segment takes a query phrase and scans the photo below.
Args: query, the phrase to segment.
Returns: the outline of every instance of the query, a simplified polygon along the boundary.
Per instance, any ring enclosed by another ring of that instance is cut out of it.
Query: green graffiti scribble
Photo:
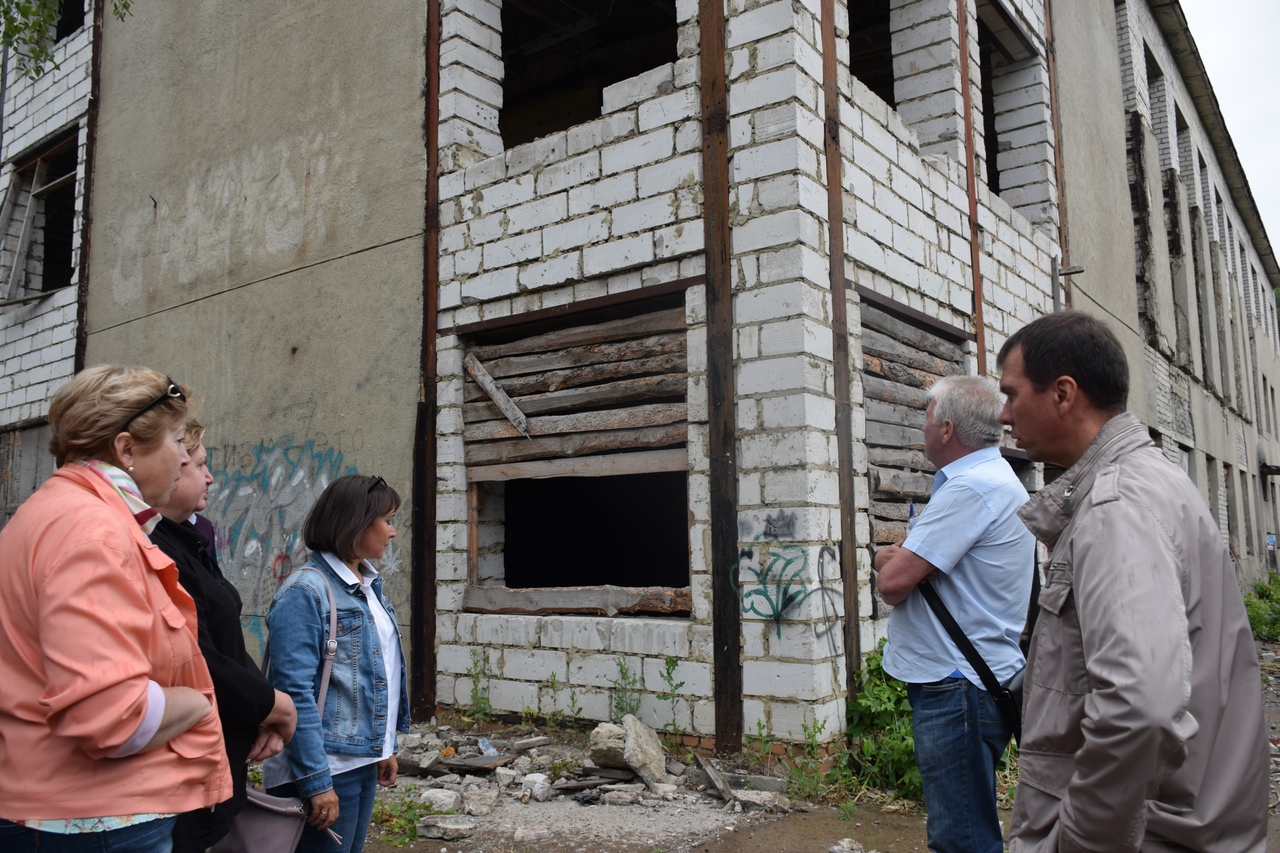
[[[781,640],[781,623],[786,613],[801,603],[810,593],[805,580],[808,563],[805,548],[792,544],[776,544],[761,541],[761,536],[756,536],[756,546],[740,550],[738,566],[733,578],[735,591],[739,591],[738,576],[744,570],[752,576],[758,586],[741,593],[743,615],[755,615],[774,621],[778,639]]]

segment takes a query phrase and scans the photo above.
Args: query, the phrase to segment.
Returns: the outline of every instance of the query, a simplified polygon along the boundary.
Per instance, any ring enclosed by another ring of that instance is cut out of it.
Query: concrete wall
[[[1258,576],[1266,567],[1266,532],[1275,532],[1277,517],[1266,478],[1257,478],[1258,461],[1275,459],[1280,449],[1262,406],[1263,386],[1274,387],[1278,356],[1273,289],[1230,193],[1211,138],[1160,26],[1143,0],[1115,4],[1102,0],[1056,0],[1053,6],[1069,239],[1068,263],[1085,266],[1087,272],[1073,279],[1073,306],[1106,319],[1122,338],[1131,368],[1130,408],[1148,425],[1169,456],[1184,467],[1200,487],[1236,557],[1243,581]],[[1096,61],[1108,48],[1116,53],[1116,63]],[[1116,238],[1132,232],[1134,240]]]
[[[406,8],[314,1],[254,10],[234,3],[161,4],[105,26],[92,253],[93,284],[88,305],[88,362],[138,362],[166,371],[198,391],[215,477],[207,513],[217,528],[223,569],[242,590],[250,633],[258,635],[271,592],[304,553],[300,525],[316,496],[333,477],[352,471],[382,475],[408,501],[421,339],[425,157],[422,143],[425,18],[406,16]],[[384,564],[394,599],[407,602],[410,519],[407,509],[398,515],[400,534]]]

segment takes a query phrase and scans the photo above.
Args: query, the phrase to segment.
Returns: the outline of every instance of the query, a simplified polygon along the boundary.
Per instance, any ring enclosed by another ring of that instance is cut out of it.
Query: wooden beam
[[[950,324],[932,317],[919,310],[898,302],[863,285],[846,281],[846,286],[852,287],[864,303],[864,312],[863,325],[869,325],[865,312],[865,304],[869,303],[906,318],[923,328],[931,330],[950,341],[975,340],[975,335],[967,330]]]
[[[537,614],[553,614],[574,613],[612,616],[622,613],[647,613],[666,614],[689,613],[692,609],[691,588],[595,586],[581,587],[514,588],[470,585],[464,590],[462,605],[464,611],[472,612]]]
[[[506,343],[475,346],[471,351],[480,359],[490,359],[503,356],[560,350],[565,348],[607,340],[621,340],[667,332],[682,331],[686,328],[684,307],[680,307],[589,325],[572,327],[554,332],[530,337]]]
[[[728,117],[724,0],[699,0],[699,13],[703,189],[703,207],[706,265],[708,427],[713,648],[716,751],[740,752],[743,733],[743,690],[741,616],[736,584],[737,548],[737,485],[732,283],[730,253]]]
[[[656,356],[602,364],[597,364],[563,370],[554,370],[543,373],[509,377],[496,377],[497,384],[511,397],[516,397],[580,387],[645,376],[678,373],[687,373],[687,354],[683,351]],[[475,382],[465,382],[464,387],[464,402],[475,402],[486,398],[484,391]]]
[[[467,560],[468,582],[471,586],[480,584],[478,559],[479,555],[479,515],[481,507],[480,487],[473,482],[469,482],[467,489]]]
[[[519,432],[514,425],[495,420],[466,425],[464,429],[464,441],[473,442],[515,438],[520,435],[527,437],[555,435],[662,425],[686,421],[687,417],[687,405],[683,402],[643,405],[624,408],[539,417],[528,419],[525,432]]]
[[[526,418],[523,412],[514,404],[510,398],[496,383],[493,378],[473,354],[468,354],[464,359],[464,366],[466,370],[491,399],[493,403],[519,433],[525,437],[529,437]]]
[[[467,465],[490,465],[502,462],[581,456],[625,450],[631,448],[661,448],[684,444],[687,439],[688,425],[682,421],[680,423],[630,429],[575,433],[566,435],[497,441],[465,445],[465,457]]]
[[[666,333],[625,341],[596,341],[574,347],[566,346],[555,351],[492,357],[486,360],[486,369],[494,378],[574,368],[589,365],[622,361],[666,353],[684,353],[687,349],[685,334]],[[467,357],[476,357],[474,353]]]
[[[636,303],[650,303],[665,296],[681,293],[691,287],[704,285],[705,276],[694,276],[688,278],[650,285],[635,289],[537,310],[460,325],[439,330],[440,335],[455,335],[460,337],[503,332],[516,328],[528,328],[538,325],[553,325],[562,329],[572,323],[572,318],[590,314],[594,312],[625,308]]]
[[[473,482],[502,481],[517,479],[542,479],[558,477],[596,477],[665,472],[688,471],[688,455],[686,447],[660,450],[573,458],[515,462],[483,466],[467,466],[468,479]]]
[[[521,412],[528,416],[547,413],[580,411],[584,409],[610,406],[659,398],[684,398],[687,392],[688,376],[682,373],[668,375],[634,378],[582,388],[569,389],[519,397],[515,401]],[[484,402],[463,405],[464,422],[469,423],[499,418],[503,415],[494,404]]]

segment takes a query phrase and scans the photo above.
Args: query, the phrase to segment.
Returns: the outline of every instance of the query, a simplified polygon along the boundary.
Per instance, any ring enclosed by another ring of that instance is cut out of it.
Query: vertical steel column
[[[424,206],[423,273],[423,319],[420,370],[413,453],[410,631],[411,716],[416,720],[427,720],[434,714],[436,701],[436,510],[436,433],[437,411],[436,391],[439,200],[439,82],[440,0],[428,0],[425,57],[427,84],[425,103],[425,140],[427,159],[427,175]]]
[[[851,697],[857,690],[861,659],[859,597],[853,516],[855,509],[852,465],[850,338],[848,319],[845,265],[843,183],[843,162],[839,139],[839,107],[834,0],[821,0],[824,108],[824,141],[828,203],[829,283],[832,300],[833,376],[835,395],[839,505],[841,538],[840,558],[845,609],[844,646],[847,688]]]

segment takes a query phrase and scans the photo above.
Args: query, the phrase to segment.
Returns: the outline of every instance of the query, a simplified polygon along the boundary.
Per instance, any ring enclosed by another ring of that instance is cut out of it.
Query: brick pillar
[[[959,59],[959,24],[956,0],[891,0],[890,19],[897,112],[919,137],[921,154],[944,154],[959,163],[965,163],[963,100]],[[972,69],[971,80],[978,81],[976,28],[971,17],[969,29]],[[975,93],[974,108],[981,109],[980,93]],[[980,116],[975,126],[982,128]]]
[[[501,36],[500,3],[487,0],[444,0],[441,9],[439,136],[440,163],[442,172],[461,168],[502,152],[503,148],[498,122],[498,111],[502,104],[503,63],[501,53]]]
[[[744,722],[748,735],[760,728],[778,738],[801,739],[816,727],[823,741],[839,736],[844,724],[844,666],[841,630],[840,533],[828,248],[825,234],[827,211],[822,131],[823,123],[820,21],[808,7],[781,0],[746,9],[731,1],[726,35],[729,54],[731,257],[733,266],[738,448],[739,561],[736,570],[743,614]]]

